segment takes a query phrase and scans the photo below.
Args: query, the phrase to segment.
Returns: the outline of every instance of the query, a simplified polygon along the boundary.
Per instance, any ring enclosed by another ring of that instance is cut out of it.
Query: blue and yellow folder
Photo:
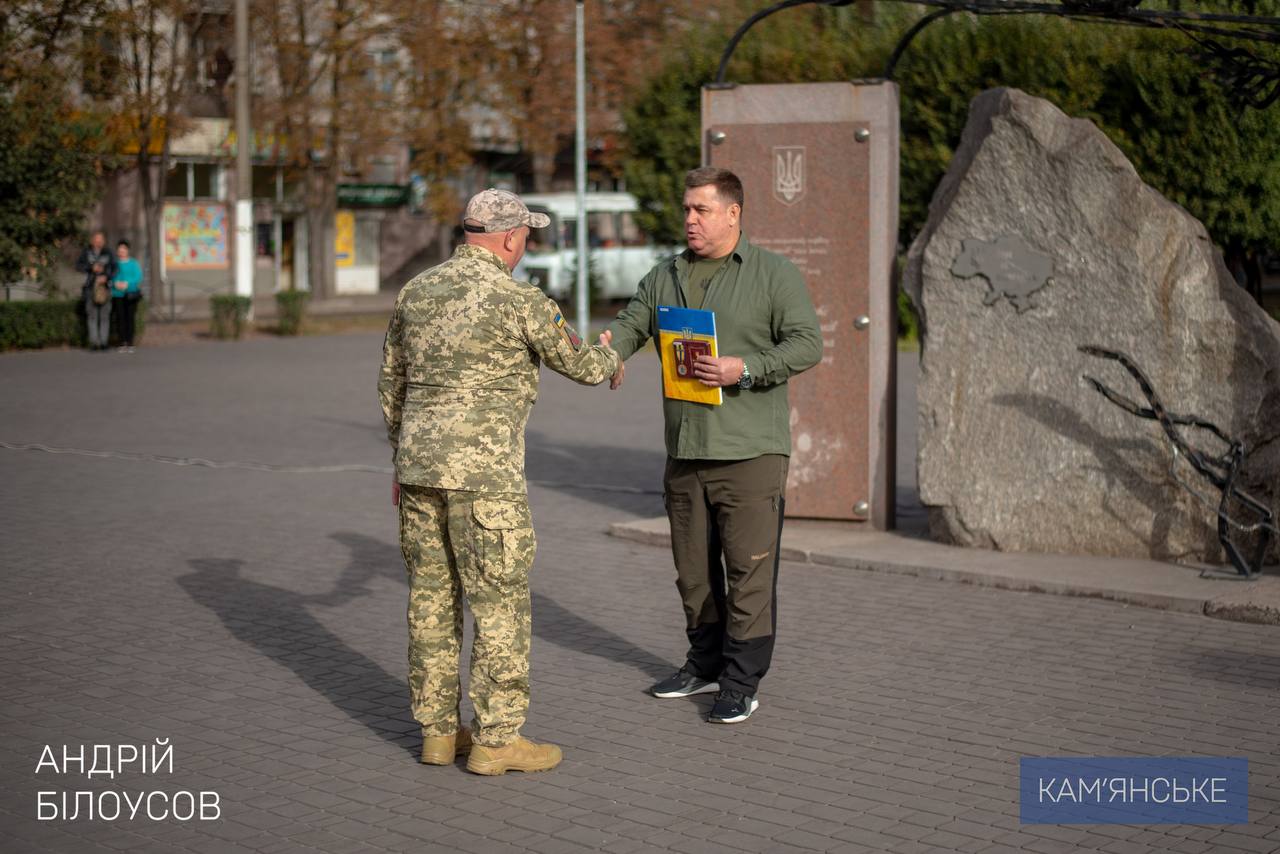
[[[660,357],[662,366],[664,395],[669,398],[716,405],[721,405],[723,398],[721,388],[705,386],[692,373],[692,365],[698,355],[704,353],[714,357],[718,355],[714,313],[710,311],[660,305],[656,308],[658,315]]]

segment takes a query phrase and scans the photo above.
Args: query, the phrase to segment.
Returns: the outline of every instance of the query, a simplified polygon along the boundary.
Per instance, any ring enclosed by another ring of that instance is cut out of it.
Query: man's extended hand
[[[714,387],[729,386],[737,384],[743,372],[744,362],[741,358],[732,356],[720,357],[713,357],[704,355],[697,358],[694,368],[694,375],[702,384]]]
[[[398,506],[400,498],[400,486],[396,474],[393,473],[392,496],[392,500],[393,506]]]
[[[620,357],[617,370],[610,379],[610,388],[614,390],[618,389],[623,383],[625,372],[625,366]],[[607,349],[612,349],[610,345],[612,337],[611,331],[607,329],[601,333],[598,340],[599,346],[603,347]]]

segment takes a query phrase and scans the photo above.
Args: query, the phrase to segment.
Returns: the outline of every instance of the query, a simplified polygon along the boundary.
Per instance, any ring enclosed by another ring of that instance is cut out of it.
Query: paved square
[[[527,734],[563,744],[566,762],[551,774],[487,778],[416,764],[416,726],[408,715],[405,675],[405,586],[387,474],[342,468],[390,466],[374,388],[381,337],[358,335],[142,349],[135,356],[63,352],[0,355],[0,442],[117,453],[112,457],[0,448],[4,586],[0,593],[0,827],[5,851],[645,852],[942,851],[1258,852],[1280,850],[1280,629],[1071,599],[800,565],[781,568],[778,652],[755,718],[740,727],[703,724],[709,697],[657,702],[642,690],[681,662],[682,622],[669,553],[605,536],[609,522],[660,514],[661,435],[656,364],[644,354],[631,361],[624,390],[583,389],[546,372],[530,426],[528,471],[540,551],[534,573],[534,694]],[[1250,825],[1224,827],[1020,826],[1017,817],[1017,765],[1020,755],[1238,755],[1250,758]],[[216,820],[146,819],[37,821],[39,791],[117,793],[217,791],[222,815]],[[173,774],[145,774],[135,765],[113,779],[37,767],[44,748],[154,744],[160,738],[173,745]],[[192,459],[266,467],[178,465]]]

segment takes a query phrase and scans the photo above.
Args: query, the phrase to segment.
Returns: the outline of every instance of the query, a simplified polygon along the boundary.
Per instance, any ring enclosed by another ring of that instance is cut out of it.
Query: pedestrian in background
[[[524,430],[538,390],[540,363],[581,384],[597,384],[615,372],[620,363],[602,335],[600,346],[583,346],[554,302],[532,285],[514,280],[510,273],[523,255],[531,228],[549,226],[547,215],[534,213],[513,193],[490,189],[471,198],[463,218],[465,241],[447,262],[421,273],[402,288],[387,332],[378,389],[396,467],[391,495],[399,507],[401,547],[409,578],[409,684],[413,714],[423,727],[422,763],[445,766],[469,751],[468,771],[487,775],[552,769],[562,760],[559,746],[533,743],[519,734],[529,705],[530,600],[528,579],[536,544],[527,497]],[[459,670],[464,596],[475,618],[468,691],[476,714],[470,729],[461,728]]]
[[[706,386],[724,388],[722,405],[663,398],[667,458],[664,486],[679,591],[682,598],[689,646],[686,661],[676,673],[649,688],[654,697],[671,698],[717,692],[707,721],[726,725],[743,722],[758,708],[757,687],[770,666],[775,640],[777,579],[790,445],[787,379],[819,363],[824,348],[819,325],[800,270],[786,258],[750,244],[740,226],[745,193],[740,178],[727,170],[706,166],[687,173],[683,201],[687,250],[655,266],[641,282],[636,294],[608,329],[620,358],[627,359],[649,339],[659,340],[658,306],[677,306],[714,312],[719,356],[699,355],[693,374]],[[611,384],[616,388],[622,380],[621,370]],[[661,360],[675,358],[658,348]]]
[[[106,351],[109,341],[110,327],[112,282],[116,272],[116,259],[106,248],[105,234],[100,230],[95,230],[90,237],[90,244],[81,252],[74,269],[85,274],[85,280],[82,290],[82,298],[85,308],[89,348],[94,351]]]
[[[116,316],[119,342],[118,352],[134,353],[135,320],[137,308],[142,296],[143,273],[139,263],[130,257],[130,244],[125,240],[120,240],[117,247],[117,262],[112,291],[112,309]]]

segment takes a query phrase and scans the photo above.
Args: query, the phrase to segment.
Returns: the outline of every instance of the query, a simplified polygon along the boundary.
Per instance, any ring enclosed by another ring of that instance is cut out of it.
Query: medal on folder
[[[699,356],[706,355],[714,357],[718,355],[714,313],[710,311],[660,305],[657,307],[660,357],[662,366],[664,395],[669,398],[716,405],[722,404],[722,392],[720,388],[703,385],[694,374],[693,368]]]

